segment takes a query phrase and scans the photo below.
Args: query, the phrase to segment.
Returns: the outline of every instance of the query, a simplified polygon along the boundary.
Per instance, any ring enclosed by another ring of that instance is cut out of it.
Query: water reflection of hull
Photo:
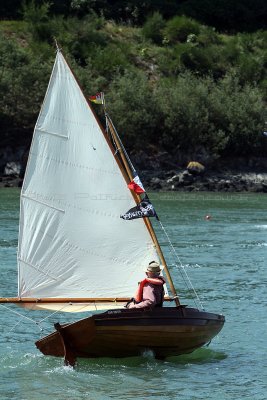
[[[78,321],[71,324],[63,325],[56,324],[57,331],[37,341],[36,345],[43,354],[65,358],[68,363],[74,364],[77,357],[89,358],[100,357],[122,357],[137,356],[148,350],[152,350],[157,358],[162,358],[189,353],[207,343],[220,332],[224,323],[224,316],[200,311],[196,309],[183,307],[179,308],[169,308],[165,307],[147,311],[135,309],[110,310]]]

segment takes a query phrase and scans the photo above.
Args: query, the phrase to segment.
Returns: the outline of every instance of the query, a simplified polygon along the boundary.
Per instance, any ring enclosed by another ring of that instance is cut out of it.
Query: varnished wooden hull
[[[36,346],[43,354],[68,358],[83,357],[87,358],[98,357],[126,357],[139,355],[148,350],[152,350],[157,358],[161,358],[188,353],[210,341],[222,329],[224,322],[224,316],[205,312],[190,308],[170,308],[164,307],[147,311],[135,309],[110,310],[104,313],[83,319],[71,324],[62,326],[59,330],[36,342]]]

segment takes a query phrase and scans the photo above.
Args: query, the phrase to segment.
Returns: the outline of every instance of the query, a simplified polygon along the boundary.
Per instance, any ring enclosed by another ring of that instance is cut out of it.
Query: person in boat
[[[164,295],[164,289],[163,285],[165,284],[165,279],[160,275],[161,271],[160,265],[157,262],[153,261],[149,263],[149,264],[146,270],[146,278],[140,282],[135,296],[126,306],[128,308],[147,308],[162,307]]]

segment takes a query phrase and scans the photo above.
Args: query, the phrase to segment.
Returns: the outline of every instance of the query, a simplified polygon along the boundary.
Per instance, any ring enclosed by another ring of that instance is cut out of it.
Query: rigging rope
[[[126,150],[114,125],[110,117],[107,112],[103,93],[103,102],[104,110],[106,121],[106,132],[110,131],[110,133],[114,146],[116,150],[114,156],[120,149],[123,152],[132,171],[134,178],[137,174],[136,171]],[[190,279],[171,241],[168,235],[166,230],[157,215],[157,220],[158,220],[163,231],[169,243],[171,250],[173,254],[175,265],[178,267],[182,277],[189,291],[192,290],[201,308],[204,309],[203,305]],[[116,135],[120,145],[120,148],[118,148],[115,141],[113,137],[113,133],[111,129],[108,128],[110,123]],[[198,307],[197,303],[193,298],[196,307]],[[176,264],[176,260],[178,260],[179,265]],[[190,288],[187,283],[187,282],[189,282]],[[184,272],[185,278],[183,275]]]
[[[160,220],[158,220],[159,223],[169,243],[170,248],[173,254],[173,257],[175,262],[175,266],[176,266],[181,269],[180,270],[181,275],[186,285],[189,290],[193,291],[194,294],[202,309],[204,309],[203,305],[191,281],[181,261],[179,256],[176,251],[173,245],[165,228]],[[178,261],[179,265],[176,264],[176,260]],[[186,279],[184,278],[183,273],[185,274]],[[188,286],[187,282],[189,282],[190,287]],[[194,301],[197,307],[197,305],[195,299]]]
[[[116,129],[110,117],[106,111],[105,110],[106,121],[109,121],[116,135],[120,145],[121,149],[124,154],[131,169],[134,176],[136,175],[136,171],[132,163],[124,146]],[[112,138],[113,138],[113,134],[112,134],[111,130],[110,130]],[[107,127],[108,129],[108,125],[107,123]],[[119,150],[118,148],[117,150]],[[113,140],[114,142],[114,139]],[[116,147],[117,149],[117,146]]]
[[[67,307],[72,304],[70,303],[68,303],[61,308],[60,309],[53,312],[46,317],[40,320],[38,323],[41,323],[48,319],[52,316],[62,311]]]
[[[47,330],[48,328],[43,328],[41,325],[44,321],[48,319],[52,316],[62,311],[72,303],[67,303],[67,304],[62,307],[62,308],[58,310],[53,312],[44,318],[38,321],[37,321],[18,312],[13,310],[10,308],[2,304],[0,304],[0,306],[7,309],[12,313],[20,316],[21,317],[19,321],[13,326],[9,332],[11,332],[21,323],[23,319],[27,319],[39,328],[40,332],[42,332],[46,329]]]
[[[41,332],[43,330],[38,324],[40,323],[38,322],[37,322],[31,318],[23,315],[23,314],[20,313],[11,309],[8,307],[2,304],[0,304],[0,306],[9,310],[10,312],[20,316],[21,318],[20,322],[19,320],[20,323],[23,318],[28,320],[32,322],[36,325],[37,325]],[[15,326],[19,324],[17,322]]]
[[[22,316],[19,321],[10,329],[8,333],[9,333],[13,332],[18,325],[22,322],[23,318]]]
[[[108,123],[109,119],[107,113],[105,114],[106,122],[106,130],[107,134],[109,133],[114,146],[115,150],[114,156],[122,149],[118,148],[114,138],[113,133],[109,127],[109,121]]]

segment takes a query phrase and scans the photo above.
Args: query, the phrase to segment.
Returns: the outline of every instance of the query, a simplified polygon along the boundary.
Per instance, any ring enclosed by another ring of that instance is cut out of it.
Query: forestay
[[[138,282],[143,277],[145,265],[152,260],[158,259],[154,246],[143,220],[124,221],[120,215],[135,205],[134,201],[110,148],[98,123],[62,54],[58,51],[44,102],[35,128],[21,196],[20,228],[18,258],[19,280],[18,297],[48,298],[109,298],[132,297]],[[61,304],[53,307],[62,308]]]

